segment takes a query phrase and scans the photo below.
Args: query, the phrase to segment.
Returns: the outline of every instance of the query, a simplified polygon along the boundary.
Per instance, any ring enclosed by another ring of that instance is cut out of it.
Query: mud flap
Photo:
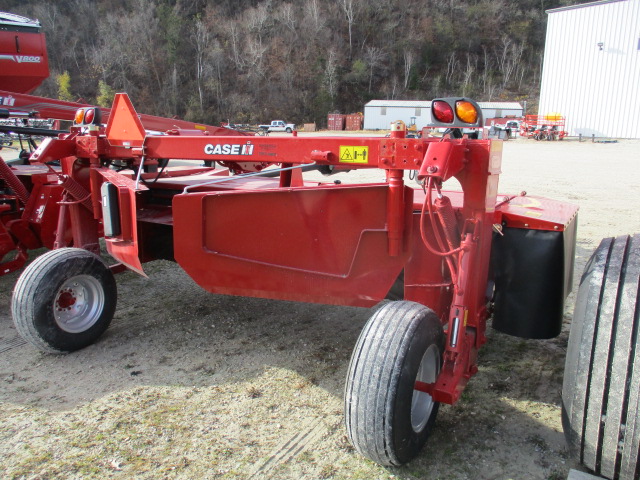
[[[494,235],[492,254],[492,266],[495,282],[495,287],[493,328],[504,333],[522,338],[541,339],[553,338],[561,332],[564,309],[564,301],[571,289],[577,222],[575,218],[564,231],[552,231],[515,228],[504,228],[504,236]]]

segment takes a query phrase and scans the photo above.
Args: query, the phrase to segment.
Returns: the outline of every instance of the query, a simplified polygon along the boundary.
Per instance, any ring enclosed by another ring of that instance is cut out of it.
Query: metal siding
[[[387,104],[387,115],[380,115],[381,104],[376,102],[376,106],[370,106],[371,102],[364,107],[364,124],[363,128],[366,130],[389,130],[392,122],[398,120],[403,120],[408,126],[412,116],[416,116],[416,124],[418,129],[421,129],[431,121],[430,108],[426,109],[422,108],[422,113],[419,117],[415,115],[415,107],[413,103],[411,106],[394,106]]]
[[[430,107],[430,101],[429,106],[426,110],[426,115],[415,116],[415,106],[395,106],[388,109],[389,122],[384,128],[389,130],[391,122],[398,120],[401,120],[409,125],[411,121],[411,117],[416,117],[416,125],[418,130],[419,130],[428,125],[431,120]]]
[[[364,130],[375,130],[385,128],[380,126],[386,122],[386,116],[382,116],[380,113],[380,106],[365,106],[364,111]]]
[[[539,115],[556,112],[566,116],[566,125],[570,135],[595,135],[599,137],[640,138],[640,120],[636,114],[640,109],[640,53],[637,49],[637,43],[640,36],[640,0],[625,0],[588,6],[583,8],[549,12],[542,78]],[[603,42],[603,51],[599,50],[598,42]]]

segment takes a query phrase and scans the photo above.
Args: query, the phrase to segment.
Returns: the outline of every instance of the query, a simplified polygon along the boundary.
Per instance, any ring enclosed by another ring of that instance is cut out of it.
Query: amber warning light
[[[78,109],[74,117],[74,124],[79,125],[83,123],[84,119],[84,109]]]
[[[468,101],[456,101],[456,113],[459,119],[466,123],[473,124],[477,123],[478,116],[478,112],[472,103]]]

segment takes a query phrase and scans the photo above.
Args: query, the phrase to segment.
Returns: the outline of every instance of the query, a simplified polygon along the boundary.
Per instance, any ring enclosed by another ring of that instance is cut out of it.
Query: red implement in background
[[[547,140],[549,141],[562,140],[569,134],[565,129],[565,125],[566,121],[564,117],[557,115],[526,115],[524,120],[520,125],[520,136],[537,140]]]
[[[45,35],[40,32],[40,25],[38,21],[15,15],[0,12],[0,90],[19,93],[29,93],[36,89],[49,75],[49,71]],[[6,98],[6,92],[1,92],[0,97],[0,108],[8,106],[11,100]]]

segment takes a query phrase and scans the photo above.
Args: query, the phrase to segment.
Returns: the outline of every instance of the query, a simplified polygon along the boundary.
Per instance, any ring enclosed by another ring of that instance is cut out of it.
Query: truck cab
[[[291,133],[295,128],[295,124],[289,124],[284,121],[280,120],[274,120],[268,125],[259,125],[259,128],[269,133],[272,132],[284,132]]]

